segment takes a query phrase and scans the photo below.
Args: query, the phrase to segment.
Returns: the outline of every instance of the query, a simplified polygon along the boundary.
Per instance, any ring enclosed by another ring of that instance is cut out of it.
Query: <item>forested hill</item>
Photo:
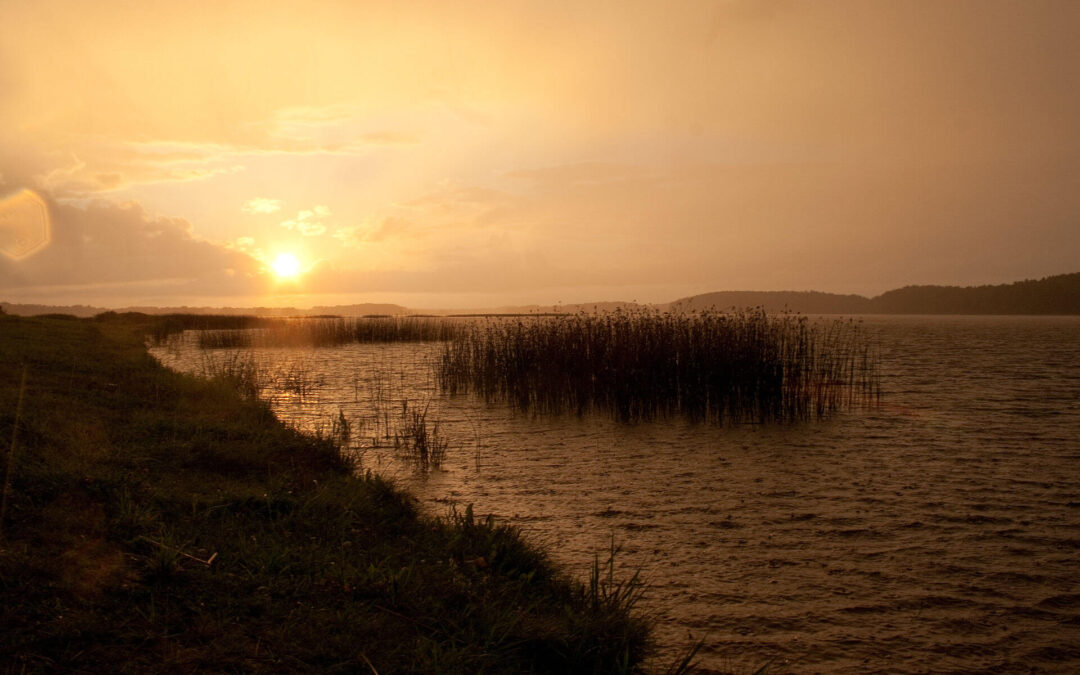
[[[812,314],[1080,314],[1080,272],[1047,277],[1039,280],[1025,280],[1009,284],[966,287],[944,286],[909,286],[887,292],[873,298],[816,292],[720,292],[703,294],[675,301],[667,307],[673,311],[725,310],[734,307],[763,307],[770,312],[789,311]]]
[[[857,314],[870,313],[869,298],[857,295],[843,295],[811,291],[798,292],[792,291],[723,291],[704,294],[681,299],[669,304],[666,309],[677,312],[688,311],[700,311],[709,309],[724,310],[732,308],[761,307],[771,313],[790,311],[809,314]]]
[[[1038,280],[1026,280],[1004,285],[988,285],[972,287],[934,286],[910,286],[887,292],[870,300],[871,311],[876,313],[931,314],[1080,314],[1080,272],[1048,277]]]

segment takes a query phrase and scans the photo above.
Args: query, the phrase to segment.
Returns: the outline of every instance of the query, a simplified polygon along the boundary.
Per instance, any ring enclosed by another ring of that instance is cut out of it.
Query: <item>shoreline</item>
[[[116,669],[158,672],[193,669],[260,671],[331,670],[366,672],[641,672],[650,649],[648,624],[633,608],[639,594],[632,581],[608,587],[597,574],[585,585],[572,580],[513,528],[473,517],[471,509],[436,520],[417,513],[413,498],[373,474],[355,475],[334,439],[306,436],[284,426],[262,402],[247,397],[228,381],[204,381],[169,371],[146,352],[142,337],[152,330],[153,316],[105,321],[1,316],[0,321],[0,439],[12,439],[22,364],[27,366],[26,394],[12,454],[11,489],[0,542],[0,593],[5,607],[0,652],[7,669]]]

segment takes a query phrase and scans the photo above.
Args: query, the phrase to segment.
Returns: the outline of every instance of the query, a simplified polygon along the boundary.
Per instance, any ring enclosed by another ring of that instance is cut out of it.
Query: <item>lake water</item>
[[[649,586],[643,606],[655,618],[664,658],[704,637],[699,662],[708,670],[749,672],[771,661],[770,672],[1080,672],[1080,317],[868,317],[864,324],[879,346],[883,397],[880,408],[845,412],[826,422],[721,428],[675,422],[626,425],[597,417],[532,417],[467,397],[441,397],[435,390],[430,363],[439,345],[357,345],[309,350],[259,349],[251,354],[276,374],[277,387],[265,392],[279,417],[302,428],[327,427],[339,410],[352,422],[354,442],[363,450],[363,467],[394,477],[437,516],[454,503],[510,521],[547,549],[570,572],[584,579],[596,554],[604,560],[614,540],[617,567],[624,577],[639,569]],[[451,444],[443,468],[422,475],[386,445],[385,426],[393,426],[403,399],[427,409]],[[198,373],[205,359],[190,337],[154,352],[164,363]]]

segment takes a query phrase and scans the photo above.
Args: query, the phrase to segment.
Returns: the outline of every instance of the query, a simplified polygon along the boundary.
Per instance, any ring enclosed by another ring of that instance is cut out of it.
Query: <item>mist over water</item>
[[[620,550],[615,561],[626,577],[639,568],[649,586],[644,607],[657,618],[657,635],[667,658],[694,639],[706,638],[700,661],[708,668],[751,671],[769,661],[777,672],[945,671],[991,669],[996,672],[1080,669],[1080,335],[1080,317],[870,317],[865,322],[880,351],[883,402],[879,409],[850,411],[823,422],[715,427],[676,420],[626,425],[598,416],[533,417],[467,396],[443,397],[435,389],[431,363],[441,348],[436,344],[351,345],[310,350],[260,349],[251,353],[285,385],[265,392],[279,417],[302,428],[327,427],[340,410],[353,424],[353,442],[363,449],[363,467],[394,477],[437,516],[454,503],[516,523],[575,575],[584,577],[596,554],[605,557],[612,540]],[[402,399],[427,408],[451,444],[442,469],[420,474],[381,439]],[[153,350],[163,363],[198,373],[204,358],[189,334],[181,343]]]

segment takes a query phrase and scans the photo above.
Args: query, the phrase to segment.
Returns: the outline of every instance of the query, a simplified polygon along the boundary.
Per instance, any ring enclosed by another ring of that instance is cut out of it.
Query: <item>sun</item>
[[[294,254],[290,253],[281,253],[273,262],[271,266],[276,276],[282,279],[292,279],[298,276],[301,270],[300,263]]]

